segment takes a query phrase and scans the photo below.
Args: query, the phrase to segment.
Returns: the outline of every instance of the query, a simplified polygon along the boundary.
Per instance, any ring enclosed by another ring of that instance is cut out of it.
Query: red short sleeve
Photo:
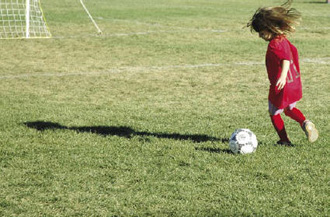
[[[269,45],[269,51],[273,53],[278,59],[283,60],[291,60],[291,53],[290,46],[288,42],[285,38],[277,38],[279,39],[272,40]]]

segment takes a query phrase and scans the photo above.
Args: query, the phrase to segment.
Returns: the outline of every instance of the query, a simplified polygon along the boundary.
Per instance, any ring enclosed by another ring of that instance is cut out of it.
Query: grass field
[[[282,4],[276,0],[85,0],[86,5],[104,33],[99,35],[78,1],[60,0],[43,0],[42,5],[53,38],[32,40],[0,40],[0,216],[329,216],[329,176],[330,52],[330,5],[316,0],[294,0],[294,7],[302,12],[303,20],[297,31],[290,39],[298,48],[300,55],[304,97],[298,105],[305,115],[315,123],[321,135],[317,143],[309,144],[298,124],[284,116],[288,133],[295,146],[290,148],[274,146],[278,139],[267,112],[268,81],[263,59],[268,44],[244,27],[258,7]],[[233,155],[228,149],[228,138],[236,128],[249,128],[257,135],[259,146],[256,153],[249,155]]]

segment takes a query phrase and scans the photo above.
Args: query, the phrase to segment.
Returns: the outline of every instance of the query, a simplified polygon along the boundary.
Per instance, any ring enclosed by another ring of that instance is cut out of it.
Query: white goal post
[[[31,38],[48,38],[52,36],[47,25],[41,6],[40,0],[0,0],[0,39],[8,39]]]
[[[102,31],[101,30],[95,21],[87,8],[84,3],[83,0],[80,0],[80,2],[84,9],[87,14],[97,30],[98,34],[102,34]]]

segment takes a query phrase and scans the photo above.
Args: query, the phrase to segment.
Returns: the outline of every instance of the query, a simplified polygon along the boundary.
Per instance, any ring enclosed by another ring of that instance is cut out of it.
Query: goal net
[[[47,26],[41,7],[40,0],[0,0],[0,39],[30,38],[45,38],[52,37]]]

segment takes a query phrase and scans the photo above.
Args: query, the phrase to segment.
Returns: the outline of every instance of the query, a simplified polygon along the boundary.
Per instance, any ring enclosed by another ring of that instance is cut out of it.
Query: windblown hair
[[[259,8],[255,13],[250,21],[247,25],[248,28],[249,26],[252,33],[254,31],[259,33],[260,32],[264,33],[263,38],[269,40],[279,35],[290,33],[295,31],[295,25],[299,25],[301,17],[301,13],[294,8],[291,8],[292,0],[288,0],[287,2],[280,6],[274,7],[267,7]]]

